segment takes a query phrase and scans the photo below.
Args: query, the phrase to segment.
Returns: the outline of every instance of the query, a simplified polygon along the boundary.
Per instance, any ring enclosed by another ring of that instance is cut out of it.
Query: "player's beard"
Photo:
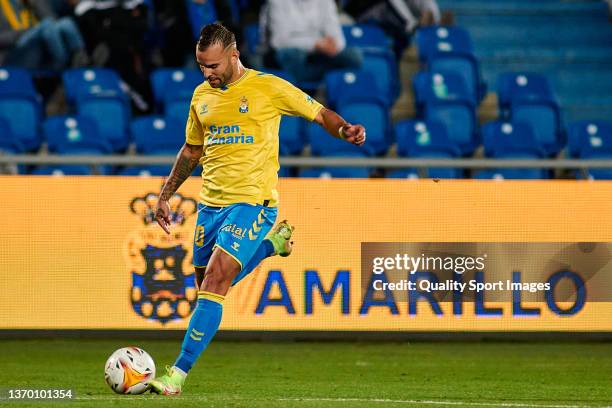
[[[230,64],[229,63],[228,68],[224,73],[221,79],[222,79],[222,86],[226,86],[233,76],[234,71],[232,65]]]
[[[218,86],[213,86],[212,83],[209,82],[213,88],[221,88],[225,86],[226,86],[233,76],[233,71],[234,73],[233,67],[230,65],[226,71],[221,75],[216,78],[220,80],[220,81]]]

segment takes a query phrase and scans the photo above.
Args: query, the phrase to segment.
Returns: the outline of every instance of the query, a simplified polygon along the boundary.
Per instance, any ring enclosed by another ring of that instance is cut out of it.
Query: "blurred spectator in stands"
[[[241,21],[247,20],[247,22],[256,22],[260,15],[261,9],[265,4],[267,0],[246,0],[248,1],[239,2],[240,14]]]
[[[453,15],[447,14],[442,18],[439,8],[435,0],[380,0],[376,1],[368,0],[348,0],[343,9],[359,23],[373,23],[379,25],[393,40],[396,54],[399,60],[404,49],[409,45],[411,37],[417,27],[444,23],[448,25]]]
[[[358,49],[347,48],[339,20],[338,11],[333,0],[270,0],[262,9],[260,21],[261,31],[267,44],[271,47],[275,60],[280,67],[290,73],[298,81],[319,81],[328,70],[339,68],[357,68],[361,65],[362,57]]]
[[[187,13],[187,9],[184,1],[170,0],[154,0],[155,19],[156,25],[161,35],[160,47],[162,62],[162,66],[177,67],[184,66],[187,62],[193,60],[193,50],[195,42],[193,38]]]
[[[234,5],[232,0],[214,0],[214,3],[218,19],[218,21],[224,25],[234,33],[238,34],[237,40],[240,41],[240,35],[241,31],[240,22],[240,12],[239,8],[234,11]]]
[[[147,100],[151,100],[151,94],[149,81],[150,63],[150,54],[144,44],[145,34],[149,31],[148,7],[144,0],[80,0],[74,10],[79,26],[84,37],[86,45],[97,65],[102,65],[116,70],[122,78],[138,95],[132,94],[134,101],[139,100],[135,107],[142,111],[147,111],[148,107],[141,103],[143,98]]]
[[[423,26],[436,25],[441,24],[441,15],[439,7],[436,0],[404,0],[409,7],[411,12],[418,20],[419,26]]]
[[[75,5],[77,4],[79,0],[50,0],[51,7],[56,15],[61,16],[68,16],[73,14],[73,10]]]
[[[57,19],[46,0],[0,0],[0,64],[19,66],[30,69],[49,68],[55,70],[60,70],[69,66],[74,55],[78,55],[79,62],[75,61],[75,65],[81,65],[86,63],[83,39],[72,19],[65,17]]]
[[[154,5],[156,30],[160,36],[160,50],[163,61],[162,66],[176,66],[192,65],[195,69],[197,65],[193,57],[193,47],[199,36],[201,29],[207,22],[198,17],[190,18],[188,2],[196,5],[211,4],[214,11],[215,21],[219,22],[235,33],[239,43],[241,34],[240,17],[241,10],[230,0],[152,0]],[[191,28],[191,23],[197,26]]]

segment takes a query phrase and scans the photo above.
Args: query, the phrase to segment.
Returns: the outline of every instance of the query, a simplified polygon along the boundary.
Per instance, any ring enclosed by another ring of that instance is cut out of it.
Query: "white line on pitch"
[[[364,402],[383,404],[430,405],[447,405],[484,406],[506,408],[612,408],[612,406],[576,405],[563,405],[541,404],[522,403],[512,402],[480,402],[458,401],[434,400],[413,400],[391,399],[367,398],[344,398],[304,397],[272,398],[268,399],[264,398],[243,398],[239,397],[221,398],[202,396],[189,396],[185,395],[179,396],[160,397],[154,396],[144,396],[140,397],[127,395],[123,397],[115,396],[110,397],[100,396],[77,397],[76,400],[95,400],[118,401],[134,401],[153,400],[157,399],[167,401],[178,400],[215,401],[221,399],[237,401],[243,400],[259,400],[263,401],[270,400],[282,401],[329,402]]]
[[[406,400],[366,398],[278,398],[279,401],[312,401],[347,402],[362,402],[385,403],[406,404],[447,405],[487,406],[514,408],[601,408],[612,408],[612,407],[608,406],[574,405],[561,405],[539,404],[517,403],[510,402],[506,403],[502,402],[492,402],[488,403],[484,402],[455,401],[435,400]]]

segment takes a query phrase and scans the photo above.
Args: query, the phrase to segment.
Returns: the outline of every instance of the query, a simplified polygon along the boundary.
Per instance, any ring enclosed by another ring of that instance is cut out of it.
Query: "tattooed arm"
[[[162,188],[156,208],[156,220],[162,229],[168,234],[170,234],[170,211],[168,201],[197,166],[202,155],[203,151],[203,146],[199,145],[192,145],[186,143],[181,149],[178,154],[170,174]]]

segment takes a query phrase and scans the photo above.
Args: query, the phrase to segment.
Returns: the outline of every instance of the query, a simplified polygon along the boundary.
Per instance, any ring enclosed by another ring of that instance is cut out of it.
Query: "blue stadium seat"
[[[186,5],[188,17],[194,39],[198,40],[202,27],[218,20],[215,6],[213,1],[189,0],[184,0]]]
[[[328,72],[325,76],[326,102],[332,108],[337,108],[339,100],[355,98],[364,101],[370,100],[374,102],[380,102],[390,107],[391,101],[386,98],[386,94],[382,90],[378,88],[374,77],[371,72],[360,70],[335,70]]]
[[[498,121],[485,124],[482,128],[483,143],[486,156],[494,158],[505,159],[538,159],[546,157],[546,153],[539,144],[532,128],[529,124],[518,122],[501,122]],[[544,179],[549,178],[550,172],[545,169],[500,169],[495,172],[504,178],[535,179]]]
[[[311,149],[311,154],[314,156],[336,156],[344,154],[352,154],[357,156],[364,155],[374,155],[373,149],[368,139],[364,145],[360,147],[339,139],[330,135],[319,125],[313,122],[306,124],[306,138],[310,145]],[[367,136],[369,140],[369,132]]]
[[[35,151],[39,149],[41,143],[41,139],[39,129],[41,117],[41,108],[39,104],[29,98],[15,97],[10,97],[0,97],[0,119],[5,120],[8,124],[14,137],[22,144],[26,151]]]
[[[137,152],[143,154],[168,154],[175,155],[183,145],[185,140],[183,123],[173,118],[166,118],[156,115],[136,118],[131,122],[130,127],[131,134],[135,144]]]
[[[25,152],[25,148],[21,142],[13,135],[11,128],[8,122],[0,117],[0,154],[20,154]]]
[[[77,102],[77,113],[82,116],[92,119],[96,124],[99,134],[101,138],[109,141],[114,152],[122,152],[126,150],[130,142],[128,128],[130,113],[125,104],[120,100],[113,97],[82,97]]]
[[[530,125],[526,123],[494,121],[483,125],[481,129],[484,147],[486,156],[494,158],[543,158],[547,155],[540,146]]]
[[[511,120],[515,122],[525,122],[531,125],[535,133],[536,138],[539,144],[549,156],[556,156],[565,145],[565,135],[561,121],[561,116],[558,105],[554,102],[550,101],[535,101],[531,102],[525,101],[513,101],[510,110]]]
[[[65,92],[66,100],[70,105],[75,105],[80,98],[98,97],[111,98],[121,100],[127,105],[129,102],[128,98],[121,84],[121,79],[114,70],[102,68],[80,68],[78,69],[71,69],[64,71],[62,75]]]
[[[93,174],[91,167],[87,165],[62,165],[60,166],[42,166],[37,168],[33,170],[31,174],[36,175],[47,175],[62,176],[83,175],[88,176]]]
[[[474,53],[472,40],[468,31],[460,27],[431,26],[427,27],[419,28],[416,33],[416,42],[420,61],[426,63],[431,55],[443,52],[457,52],[469,54]]]
[[[433,105],[427,108],[425,119],[429,121],[441,121],[449,130],[449,136],[452,141],[458,145],[463,155],[470,156],[479,144],[476,126],[476,121],[474,107],[464,100],[463,102],[447,103]]]
[[[389,50],[383,51],[363,51],[363,62],[360,70],[368,72],[373,76],[377,89],[381,90],[385,100],[390,101],[389,106],[396,100],[399,95],[401,90],[399,78],[398,65],[395,59],[393,52]]]
[[[474,100],[478,102],[482,101],[486,95],[487,88],[481,76],[479,64],[476,58],[471,54],[459,52],[440,52],[432,55],[428,60],[427,66],[429,70],[445,72],[455,72],[462,76],[469,92],[473,95]]]
[[[303,133],[303,128],[307,125],[303,118],[292,116],[282,116],[279,131],[279,139],[281,155],[299,155],[304,148],[305,144]]]
[[[347,100],[340,100],[337,110],[339,115],[350,123],[361,124],[367,129],[367,139],[365,145],[369,151],[371,151],[376,155],[385,155],[392,142],[389,111],[386,105],[372,101],[361,101],[355,98],[351,98]]]
[[[353,25],[344,25],[342,28],[346,41],[347,46],[360,48],[363,50],[391,50],[393,43],[392,41],[379,26],[371,24],[357,24]]]
[[[76,112],[95,121],[100,137],[109,141],[114,151],[118,152],[125,151],[129,143],[127,131],[127,124],[131,114],[130,101],[122,86],[120,78],[114,70],[100,68],[67,69],[62,76],[66,94],[66,99],[69,104],[76,105]]]
[[[504,119],[507,115],[512,103],[521,102],[555,102],[556,100],[549,82],[547,78],[543,75],[535,73],[521,72],[507,72],[499,75],[497,86],[498,103],[500,108],[500,115]]]
[[[442,122],[446,127],[450,140],[456,144],[463,155],[471,155],[479,144],[479,136],[477,130],[477,125],[474,99],[467,89],[462,77],[458,73],[432,71],[434,72],[417,73],[413,81],[416,102],[419,115],[430,121],[430,120]]]
[[[418,158],[446,159],[457,158],[462,154],[459,149],[448,137],[446,127],[441,123],[433,121],[429,122],[408,120],[396,123],[395,131],[397,140],[398,155],[407,157]],[[460,169],[450,168],[432,168],[423,170],[423,176],[434,178],[457,178],[461,176],[462,172]]]
[[[593,133],[589,135],[588,143],[581,146],[580,153],[580,158],[585,159],[592,159],[612,161],[612,133],[609,133],[610,129],[608,126],[603,127],[595,125],[596,129],[593,128],[593,123],[589,129]],[[612,180],[612,169],[593,168],[589,168],[587,172],[589,179],[598,180]],[[609,122],[604,122],[599,124],[609,125]]]
[[[594,150],[612,143],[612,121],[590,120],[585,120],[572,123],[568,126],[568,152],[570,157],[577,158],[581,156],[583,151],[590,150]]]
[[[19,97],[30,98],[38,102],[41,102],[39,96],[34,86],[30,73],[26,69],[7,67],[2,67],[0,70],[0,98],[7,97]]]
[[[48,144],[49,152],[59,154],[106,154],[111,153],[112,148],[109,142],[103,138],[99,136],[96,123],[92,120],[86,117],[65,115],[49,117],[43,124],[43,135]]]
[[[42,115],[41,99],[34,87],[30,74],[25,69],[2,67],[0,70],[0,119],[5,120],[18,144],[26,151],[37,151],[42,141],[39,132],[39,126]]]
[[[460,157],[460,151],[456,145],[449,139],[446,127],[444,124],[434,121],[405,120],[397,123],[395,127],[395,133],[397,141],[397,152],[400,157],[427,157],[427,153],[440,153],[448,155],[450,157]]]
[[[369,178],[371,170],[366,167],[325,167],[321,168],[317,168],[302,170],[299,175],[301,178]],[[353,158],[367,157],[363,154],[350,152],[335,154],[334,157],[355,157]]]
[[[190,103],[190,99],[185,99],[169,101],[165,106],[164,111],[164,116],[177,120],[181,120],[186,121],[189,114]]]
[[[177,119],[184,120],[187,118],[189,103],[190,102],[195,88],[204,81],[203,73],[197,69],[183,69],[161,68],[155,70],[151,75],[151,82],[155,103],[159,112],[165,112],[167,116],[178,115]],[[173,115],[168,115],[168,110],[173,112]],[[178,106],[169,106],[174,104]]]
[[[457,72],[437,70],[430,70],[428,71],[419,71],[413,77],[412,82],[415,101],[415,106],[417,117],[424,117],[426,104],[434,103],[440,100],[465,100],[470,101],[475,107],[477,103],[473,93],[469,90],[462,75],[458,74]]]

